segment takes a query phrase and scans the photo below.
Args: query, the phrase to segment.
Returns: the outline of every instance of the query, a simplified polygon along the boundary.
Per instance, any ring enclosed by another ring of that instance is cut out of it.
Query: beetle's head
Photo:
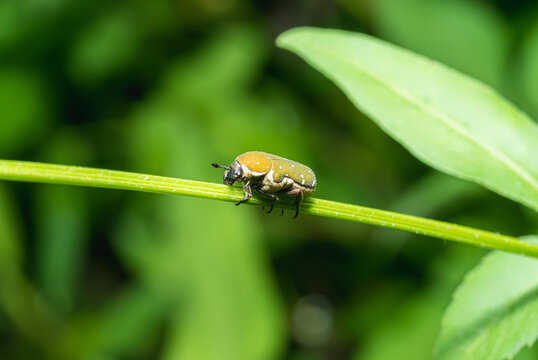
[[[213,163],[212,166],[216,168],[222,168],[226,170],[223,177],[223,183],[227,185],[231,185],[236,181],[240,180],[242,178],[243,174],[241,166],[238,161],[234,161],[230,166],[223,166]]]

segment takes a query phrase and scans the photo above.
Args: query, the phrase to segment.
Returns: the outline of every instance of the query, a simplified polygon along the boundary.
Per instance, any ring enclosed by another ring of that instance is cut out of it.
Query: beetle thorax
[[[253,175],[252,171],[246,165],[242,164],[241,166],[243,174],[243,178],[251,178]]]

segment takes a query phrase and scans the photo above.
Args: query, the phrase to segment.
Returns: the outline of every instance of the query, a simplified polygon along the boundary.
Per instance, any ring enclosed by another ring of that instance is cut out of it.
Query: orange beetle
[[[253,190],[264,196],[274,199],[268,213],[272,211],[275,204],[279,199],[277,194],[282,194],[295,196],[295,200],[296,212],[294,218],[298,215],[300,204],[304,198],[312,195],[316,188],[316,178],[314,173],[309,167],[294,161],[283,158],[279,156],[257,151],[251,151],[238,156],[230,166],[223,166],[213,163],[212,166],[225,169],[223,183],[231,186],[235,181],[242,182],[245,195],[236,205],[246,202],[251,198]]]

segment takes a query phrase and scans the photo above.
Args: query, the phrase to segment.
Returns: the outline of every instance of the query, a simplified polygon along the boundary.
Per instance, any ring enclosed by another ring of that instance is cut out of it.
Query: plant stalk
[[[236,202],[243,198],[243,191],[239,188],[218,184],[128,172],[82,167],[7,160],[0,160],[0,179],[6,180],[71,185],[128,190],[155,193],[183,195],[209,199]],[[302,204],[301,213],[315,215],[370,224],[383,227],[396,229],[437,238],[465,243],[485,248],[496,249],[538,258],[538,245],[525,242],[513,237],[449,223],[382,210],[315,198],[307,198]],[[246,203],[252,205],[269,205],[267,200],[253,197]],[[284,199],[276,207],[294,210],[292,202]]]

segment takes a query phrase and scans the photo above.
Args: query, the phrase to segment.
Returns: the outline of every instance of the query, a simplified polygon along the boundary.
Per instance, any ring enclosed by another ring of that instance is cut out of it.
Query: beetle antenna
[[[228,169],[229,167],[216,164],[217,163],[212,163],[211,165],[216,168],[221,168]]]

